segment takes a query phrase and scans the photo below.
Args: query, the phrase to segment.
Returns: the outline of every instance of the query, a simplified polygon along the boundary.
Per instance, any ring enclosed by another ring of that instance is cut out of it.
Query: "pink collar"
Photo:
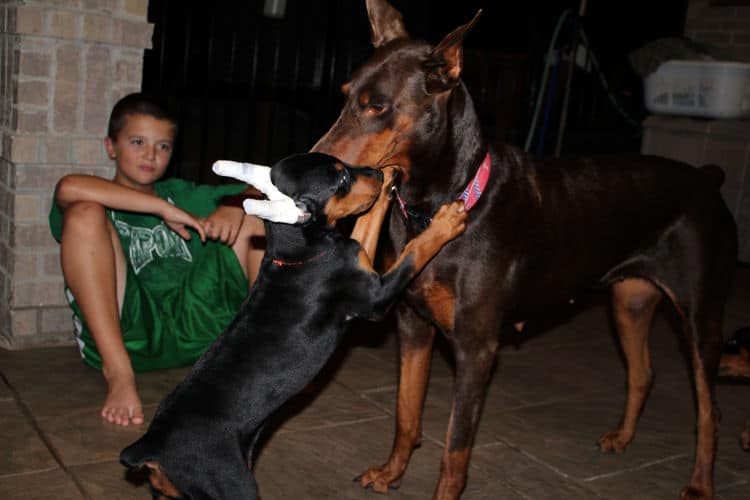
[[[296,266],[303,265],[310,262],[318,259],[322,257],[328,253],[328,249],[322,252],[305,260],[299,261],[285,261],[280,259],[274,258],[272,261],[272,263],[278,266]]]
[[[481,196],[485,188],[489,178],[491,162],[489,151],[485,156],[476,173],[463,192],[459,197],[464,203],[466,211],[469,211],[477,202]],[[407,207],[406,203],[400,195],[395,185],[392,190],[399,205],[400,210],[404,218],[408,219]]]
[[[474,177],[460,197],[464,202],[466,211],[468,211],[474,206],[481,196],[484,189],[488,181],[489,177],[491,162],[490,154],[488,152],[479,167]]]

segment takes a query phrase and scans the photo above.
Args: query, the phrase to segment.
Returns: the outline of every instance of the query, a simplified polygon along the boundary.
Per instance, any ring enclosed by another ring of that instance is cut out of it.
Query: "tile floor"
[[[635,440],[624,455],[603,455],[593,446],[598,435],[616,425],[623,404],[624,370],[602,301],[596,302],[553,326],[537,327],[531,322],[519,345],[508,345],[502,350],[476,440],[464,499],[525,499],[562,498],[663,499],[676,498],[691,469],[694,440],[694,405],[687,369],[667,312],[659,315],[650,341],[657,378]],[[83,365],[72,346],[11,352],[0,349],[0,499],[149,499],[148,487],[128,482],[117,458],[120,449],[141,435],[142,427],[120,428],[100,422],[97,411],[105,390],[98,374]],[[385,460],[392,440],[396,366],[394,337],[379,329],[356,324],[342,349],[318,381],[319,392],[294,399],[268,426],[256,464],[256,474],[264,500],[285,499],[372,499],[381,497],[356,485],[351,479],[371,464]],[[440,349],[435,355],[425,414],[423,445],[416,452],[399,490],[389,493],[392,500],[430,498],[437,476],[443,436],[451,402],[452,372]],[[750,414],[750,384],[723,381],[717,389],[723,417],[715,476],[718,500],[747,499],[750,491],[750,455],[738,447],[738,434]],[[725,334],[750,323],[750,267],[740,267],[726,315]],[[142,374],[137,380],[150,417],[159,400],[187,371],[183,369]]]

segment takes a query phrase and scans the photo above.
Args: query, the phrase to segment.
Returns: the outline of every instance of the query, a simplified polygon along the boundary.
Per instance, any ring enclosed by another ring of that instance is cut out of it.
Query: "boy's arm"
[[[155,215],[163,219],[168,225],[185,239],[189,239],[190,235],[185,227],[191,227],[199,233],[201,240],[205,242],[205,232],[198,220],[186,212],[155,195],[139,191],[96,176],[74,174],[63,177],[58,183],[55,190],[55,201],[62,211],[73,203],[80,202],[90,202],[97,203],[107,208]]]

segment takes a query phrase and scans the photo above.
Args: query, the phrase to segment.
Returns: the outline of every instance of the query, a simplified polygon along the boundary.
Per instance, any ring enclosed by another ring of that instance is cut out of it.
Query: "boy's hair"
[[[177,130],[177,123],[174,116],[154,98],[141,93],[133,93],[123,97],[115,104],[110,115],[107,134],[110,139],[115,141],[121,130],[124,128],[127,116],[132,115],[144,115],[152,117],[159,120],[168,120],[173,126],[173,132],[176,137]]]

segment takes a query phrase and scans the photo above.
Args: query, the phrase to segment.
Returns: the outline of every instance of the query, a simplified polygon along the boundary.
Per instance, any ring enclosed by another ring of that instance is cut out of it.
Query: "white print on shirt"
[[[154,254],[162,258],[180,258],[188,262],[192,262],[192,256],[185,241],[178,234],[174,232],[163,222],[151,228],[133,226],[119,220],[114,220],[114,224],[119,234],[123,237],[130,237],[129,256],[134,271],[136,275],[148,264],[154,260]],[[174,204],[171,199],[167,199],[170,203]]]
[[[132,226],[124,222],[117,220],[115,224],[119,234],[125,237],[130,237],[129,257],[136,276],[148,264],[154,260],[154,254],[163,258],[167,257],[180,258],[188,262],[192,262],[192,257],[185,241],[163,223],[151,228]]]

